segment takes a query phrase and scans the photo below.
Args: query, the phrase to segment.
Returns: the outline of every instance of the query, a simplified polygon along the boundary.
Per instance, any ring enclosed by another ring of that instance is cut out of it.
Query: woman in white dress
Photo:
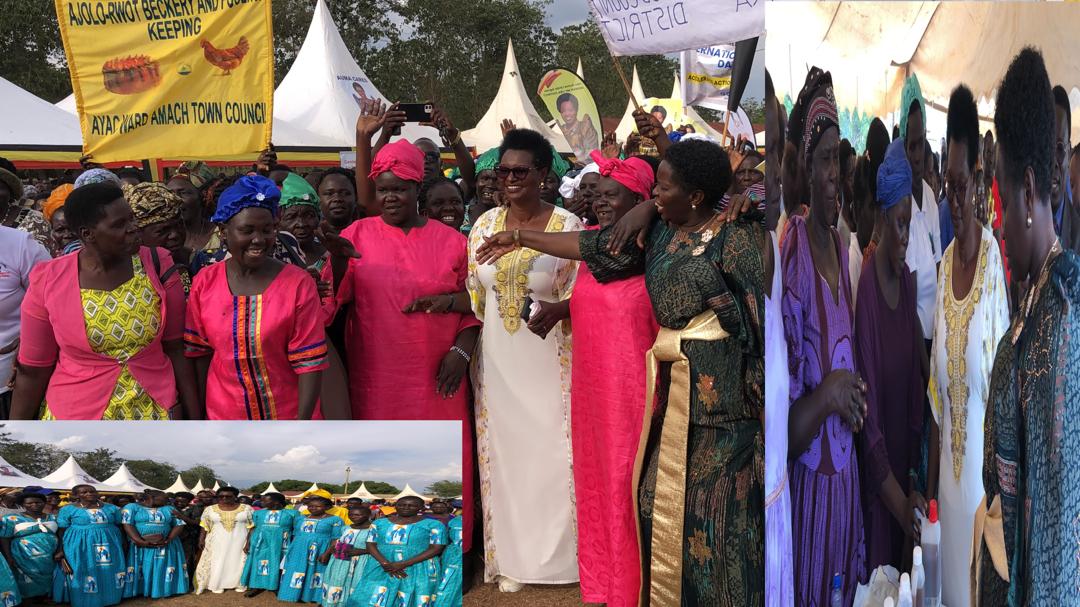
[[[208,590],[217,594],[232,588],[241,593],[247,589],[240,584],[246,558],[244,549],[248,534],[253,525],[253,509],[249,506],[238,502],[239,490],[232,487],[222,487],[217,490],[218,503],[204,509],[200,522],[199,548],[201,555],[195,573],[196,595]]]
[[[949,105],[947,131],[948,155],[946,190],[956,236],[942,257],[938,288],[929,391],[935,431],[940,438],[939,446],[931,443],[931,466],[936,445],[940,451],[940,468],[928,472],[931,489],[937,475],[937,495],[942,533],[941,548],[943,604],[950,605],[970,605],[969,570],[973,532],[974,514],[984,494],[983,479],[984,420],[992,367],[997,345],[1009,325],[1007,297],[999,248],[990,231],[981,225],[974,213],[974,173],[979,137],[976,107],[970,91],[961,85],[953,94]]]
[[[493,208],[477,219],[470,233],[468,286],[476,316],[484,322],[474,374],[477,445],[484,519],[485,576],[488,583],[498,579],[502,592],[518,591],[522,584],[562,584],[578,582],[570,438],[570,336],[567,305],[576,275],[577,263],[521,248],[489,265],[476,265],[476,250],[488,236],[504,230],[578,231],[585,228],[577,216],[540,200],[540,187],[552,164],[552,147],[539,133],[523,129],[510,130],[500,148],[500,161],[495,170],[506,206]]]

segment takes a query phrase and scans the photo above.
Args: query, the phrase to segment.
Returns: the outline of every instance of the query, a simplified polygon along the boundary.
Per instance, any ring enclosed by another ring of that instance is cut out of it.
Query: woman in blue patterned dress
[[[13,607],[21,603],[21,598],[18,586],[9,563],[6,559],[0,559],[0,607]]]
[[[281,562],[291,539],[295,522],[303,517],[298,511],[286,508],[286,499],[281,493],[267,493],[261,498],[264,509],[255,511],[253,517],[254,527],[248,538],[245,552],[248,556],[241,579],[241,584],[248,588],[245,597],[253,597],[267,590],[277,592],[281,577]]]
[[[453,517],[448,524],[449,543],[442,556],[443,570],[433,607],[462,607],[462,542],[463,542],[461,517]]]
[[[447,541],[446,527],[438,520],[424,519],[419,514],[424,504],[421,498],[409,496],[397,500],[395,513],[374,522],[368,545],[368,551],[371,557],[347,602],[347,607],[428,607],[435,595],[441,571],[439,557],[444,551]]]
[[[22,494],[15,503],[23,508],[23,512],[4,516],[0,523],[0,552],[14,573],[19,593],[23,599],[51,594],[55,565],[54,556],[57,545],[57,524],[55,515],[44,514],[45,496],[37,494]],[[3,605],[3,598],[0,594],[0,605]],[[1,582],[0,589],[7,588]]]
[[[348,515],[352,526],[343,529],[343,533],[333,546],[333,557],[327,567],[323,576],[323,590],[320,605],[324,607],[340,607],[344,605],[369,560],[367,544],[369,538],[371,510],[362,503],[349,508]]]
[[[76,485],[71,491],[74,501],[60,510],[56,520],[59,528],[57,557],[61,569],[54,578],[53,599],[57,602],[68,602],[74,607],[105,607],[122,602],[126,578],[126,568],[119,527],[121,509],[102,500],[95,488],[89,485]]]
[[[126,598],[141,596],[152,598],[160,598],[187,593],[189,589],[185,555],[179,537],[185,523],[177,517],[174,508],[166,504],[166,493],[151,490],[147,507],[133,502],[122,509],[121,522],[124,530],[130,540],[128,558],[128,578],[124,594]]]
[[[277,594],[279,600],[291,602],[317,602],[322,595],[322,577],[333,550],[333,541],[339,537],[344,524],[341,518],[325,512],[334,505],[330,499],[320,496],[312,496],[307,504],[308,514],[297,519],[293,527],[293,538],[286,552],[282,575],[282,583]]]

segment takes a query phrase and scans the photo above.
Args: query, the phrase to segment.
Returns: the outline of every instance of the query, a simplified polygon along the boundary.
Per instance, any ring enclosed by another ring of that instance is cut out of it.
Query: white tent
[[[271,493],[280,493],[280,489],[279,491],[274,485],[273,482],[270,482],[266,489],[264,489],[262,493],[264,494]]]
[[[418,497],[425,500],[429,499],[414,490],[407,483],[405,489],[391,499],[395,501],[404,497],[411,496]]]
[[[0,458],[0,487],[16,487],[39,486],[51,486],[42,480],[25,473],[15,467],[1,457]]]
[[[499,145],[502,140],[501,122],[505,119],[509,119],[519,128],[528,128],[542,133],[560,153],[571,153],[570,147],[562,133],[549,127],[539,115],[530,100],[523,83],[511,40],[508,46],[502,79],[496,96],[489,108],[476,126],[460,134],[467,145],[475,147],[479,153]]]
[[[361,483],[360,487],[356,489],[353,493],[348,496],[348,498],[358,498],[369,501],[372,500],[377,499],[375,495],[369,492],[367,488],[365,483]]]
[[[72,93],[54,105],[60,109],[71,114],[77,114],[77,102],[74,93]]]
[[[319,491],[320,489],[317,484],[318,483],[313,483],[311,487],[310,487],[303,493],[308,494],[309,494],[313,492]]]
[[[178,474],[177,478],[171,486],[164,490],[166,493],[170,493],[189,492],[189,490],[183,481],[180,475]]]
[[[198,479],[195,485],[191,488],[190,492],[197,494],[198,492],[207,490],[207,488],[202,484],[201,479]]]
[[[632,115],[635,109],[634,100],[628,100],[628,104],[623,116],[615,131],[618,140],[625,142],[630,133],[636,131],[636,123]],[[634,98],[638,103],[642,103],[646,97],[643,91],[637,70],[635,65],[633,69],[631,88]]]
[[[125,464],[121,465],[114,474],[102,482],[107,485],[113,487],[117,490],[124,491],[140,492],[155,488],[138,480],[130,471]]]
[[[0,77],[0,99],[3,99],[3,110],[0,114],[0,149],[9,149],[13,146],[17,146],[21,149],[47,149],[56,150],[66,148],[82,149],[82,138],[79,123],[77,118],[59,109],[52,104],[24,90],[8,80]]]
[[[214,485],[212,489],[215,493],[219,490],[221,486],[219,482],[215,480],[215,481]]]
[[[359,100],[364,97],[388,101],[377,89],[353,58],[341,37],[324,0],[319,0],[304,42],[289,71],[274,93],[274,118],[296,126],[303,125],[304,130],[339,147],[350,148],[355,145],[355,126],[359,111]],[[437,129],[407,123],[402,129],[402,137],[412,141],[426,136],[437,143],[441,141]],[[286,137],[279,138],[275,123],[274,143],[286,145]]]
[[[1013,58],[1024,46],[1033,45],[1041,50],[1052,84],[1060,84],[1073,94],[1073,141],[1080,137],[1080,39],[1080,12],[1067,3],[1011,3],[991,5],[977,2],[802,2],[785,4],[782,10],[771,11],[769,18],[769,39],[782,40],[784,47],[771,47],[765,59],[781,100],[786,93],[795,99],[810,65],[831,71],[838,105],[885,119],[899,108],[904,79],[915,73],[930,108],[927,114],[945,112],[952,89],[963,82],[977,97],[983,130],[991,125],[994,98],[999,84]],[[932,116],[927,116],[928,131],[936,132],[932,146],[945,128],[931,129]]]
[[[69,456],[67,460],[55,471],[41,479],[44,486],[69,489],[77,485],[86,484],[105,491],[116,491],[117,489],[99,481],[87,473],[76,461],[73,456]]]
[[[576,72],[575,71],[576,75],[583,80],[585,79],[583,69],[582,61],[579,56]]]

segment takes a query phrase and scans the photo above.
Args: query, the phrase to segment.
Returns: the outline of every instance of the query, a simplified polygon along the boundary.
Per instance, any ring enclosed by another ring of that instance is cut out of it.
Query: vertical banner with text
[[[617,56],[669,53],[755,37],[763,33],[765,29],[764,0],[588,0],[594,19],[600,28],[611,54]]]
[[[270,0],[54,0],[81,122],[84,152],[98,162],[161,157],[198,159],[254,153],[267,147],[272,133],[273,55]]]

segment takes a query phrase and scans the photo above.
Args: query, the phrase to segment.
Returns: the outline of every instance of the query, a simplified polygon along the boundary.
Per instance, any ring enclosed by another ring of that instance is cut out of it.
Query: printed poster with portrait
[[[224,0],[207,0],[200,2],[121,2],[97,0],[54,0],[80,120],[84,152],[98,162],[151,158],[198,159],[257,153],[268,146],[271,136],[274,75],[270,2],[228,2]]]
[[[545,74],[541,80],[537,93],[543,101],[564,135],[578,161],[588,162],[589,153],[600,148],[603,133],[599,115],[593,96],[584,81],[574,71],[563,68],[555,68]]]

